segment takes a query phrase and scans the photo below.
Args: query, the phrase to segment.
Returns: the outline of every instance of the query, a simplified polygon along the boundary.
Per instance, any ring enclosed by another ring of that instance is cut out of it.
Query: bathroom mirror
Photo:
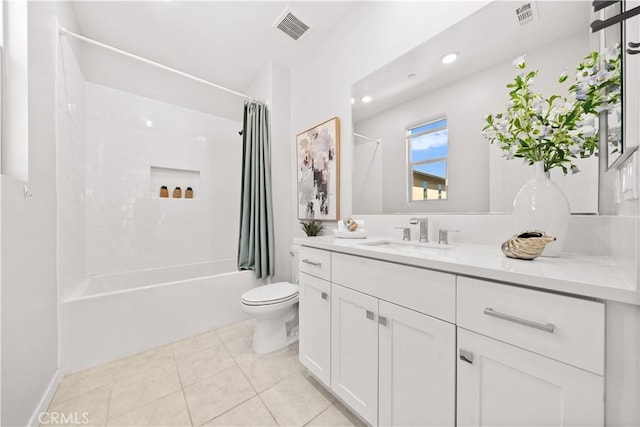
[[[532,176],[532,168],[519,159],[506,160],[501,150],[484,139],[481,134],[485,116],[506,110],[508,85],[518,72],[511,62],[526,53],[527,70],[540,70],[533,87],[547,97],[555,93],[565,95],[569,84],[560,85],[557,78],[566,70],[573,82],[574,68],[590,52],[598,49],[599,37],[590,33],[589,24],[592,19],[591,3],[583,1],[523,2],[495,1],[354,84],[352,89],[353,149],[353,214],[384,214],[418,212],[511,212],[513,199],[522,185]],[[564,176],[560,170],[553,170],[551,176],[567,195],[573,213],[598,213],[598,160],[592,157],[577,161],[580,173]],[[416,154],[410,143],[412,130],[423,128],[446,119],[446,138],[434,138],[433,144],[424,143],[421,149],[434,151],[433,162],[440,162],[437,174],[417,169],[424,175],[412,185],[416,174],[415,159],[425,159]],[[453,62],[443,63],[444,56],[452,52],[458,57]],[[437,150],[444,143],[447,150]]]
[[[611,90],[611,95],[615,96],[616,102],[606,111],[601,114],[601,124],[603,128],[601,136],[601,140],[606,142],[606,154],[607,166],[610,167],[618,160],[623,153],[623,124],[622,105],[623,101],[621,96],[622,90],[621,86]],[[614,48],[623,44],[623,29],[622,22],[603,29],[599,35],[600,39],[600,44],[606,48]],[[600,19],[604,20],[618,15],[623,12],[621,1],[602,9]],[[624,55],[621,55],[621,61],[624,61]]]

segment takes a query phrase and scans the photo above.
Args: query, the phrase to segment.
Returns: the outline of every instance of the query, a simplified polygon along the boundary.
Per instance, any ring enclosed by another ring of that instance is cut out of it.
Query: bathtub
[[[62,356],[63,370],[67,374],[166,344],[209,330],[245,319],[247,315],[240,309],[241,294],[263,282],[255,279],[254,271],[236,271],[236,261],[226,260],[90,277],[83,281],[61,305]]]

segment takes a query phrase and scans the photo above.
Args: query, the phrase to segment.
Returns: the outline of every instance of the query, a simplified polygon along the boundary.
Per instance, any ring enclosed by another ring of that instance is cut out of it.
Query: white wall
[[[111,273],[169,266],[236,257],[240,199],[241,138],[238,134],[241,123],[87,82],[85,86],[85,114],[84,118],[86,179],[87,275]],[[151,166],[174,169],[173,176],[154,180],[151,174]],[[169,186],[169,198],[159,198],[160,184]],[[186,186],[193,186],[194,199],[184,199]],[[171,198],[175,186],[181,186],[182,199]]]
[[[352,210],[352,181],[351,177],[352,155],[352,134],[350,92],[351,85],[355,82],[482,7],[487,3],[482,1],[464,2],[366,2],[354,8],[332,32],[321,49],[315,50],[298,62],[291,70],[291,118],[292,128],[290,144],[294,143],[296,134],[335,116],[341,117],[341,183],[340,193],[341,218],[350,215]],[[292,208],[294,234],[299,236],[303,233],[298,228],[294,206]],[[295,182],[295,164],[291,163],[290,182]]]
[[[473,73],[445,87],[441,87],[355,124],[355,132],[382,138],[379,148],[374,143],[357,140],[354,150],[353,166],[354,184],[354,213],[437,212],[510,212],[517,191],[532,176],[532,169],[522,165],[522,160],[505,161],[498,147],[492,147],[481,135],[485,115],[505,110],[508,98],[505,86],[517,72],[510,61]],[[438,118],[444,114],[448,119],[449,139],[448,178],[449,188],[446,200],[407,204],[406,130],[408,126]],[[581,33],[527,53],[527,61],[530,70],[540,70],[533,89],[547,96],[567,87],[559,87],[557,79],[563,69],[575,66],[588,51],[588,39]],[[574,176],[554,175],[554,181],[562,186],[574,212],[597,212],[597,196],[598,160],[593,158],[579,163],[583,172]],[[381,209],[377,211],[365,210],[377,206]]]
[[[43,398],[47,396],[50,383],[55,377],[58,366],[58,333],[56,271],[56,207],[55,142],[55,57],[58,39],[55,26],[55,18],[70,28],[76,28],[73,13],[68,3],[43,2],[28,2],[29,115],[29,184],[33,197],[25,199],[23,195],[23,181],[2,176],[1,224],[2,304],[2,425],[26,425]]]

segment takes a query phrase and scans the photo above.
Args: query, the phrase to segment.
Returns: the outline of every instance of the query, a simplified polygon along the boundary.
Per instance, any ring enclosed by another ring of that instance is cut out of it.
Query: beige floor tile
[[[255,427],[259,427],[263,426],[268,427],[278,425],[272,415],[271,415],[258,396],[256,396],[212,420],[205,424],[205,426],[226,426],[233,427],[238,426]]]
[[[224,327],[218,328],[216,331],[221,340],[225,343],[243,336],[252,336],[255,326],[255,319],[247,319],[247,320],[229,325]]]
[[[340,403],[336,401],[328,408],[311,421],[305,426],[312,427],[366,427],[366,424],[359,419]]]
[[[274,415],[279,425],[284,426],[302,426],[314,418],[326,409],[332,404],[332,398],[323,390],[319,390],[320,386],[311,378],[305,375],[295,375],[279,383],[273,387],[260,394],[260,396],[270,412]]]
[[[301,374],[304,370],[303,366],[299,362],[297,356],[292,356],[288,355],[280,358],[276,357],[265,357],[259,358],[239,364],[240,367],[247,377],[256,391],[261,392],[292,376]]]
[[[192,426],[182,391],[179,390],[142,407],[129,412],[121,416],[109,420],[108,426],[160,427],[171,426]]]
[[[236,365],[235,361],[224,345],[219,345],[184,357],[176,358],[177,365],[183,386],[190,385],[206,377],[217,373]]]
[[[294,344],[278,351],[266,354],[255,354],[251,349],[251,343],[245,336],[226,344],[238,364],[258,393],[263,391],[283,380],[293,375],[302,373],[304,369],[298,360],[298,355],[297,344]]]
[[[252,335],[245,335],[227,342],[225,342],[225,345],[238,363],[239,363],[256,356],[253,352],[251,347],[252,345]]]
[[[215,330],[213,330],[186,339],[172,344],[174,354],[177,358],[187,356],[192,354],[221,344],[221,341]]]
[[[90,391],[113,384],[115,376],[115,372],[112,366],[105,365],[101,365],[96,367],[81,371],[64,377],[57,389],[55,394],[52,400],[52,404],[57,404],[85,394]]]
[[[145,371],[138,375],[129,378],[121,382],[115,383],[112,387],[112,394],[109,412],[109,419],[117,417],[152,402],[181,388],[177,370],[175,364],[165,364],[164,366]]]
[[[190,386],[184,388],[186,398],[189,411],[194,425],[197,426],[201,425],[205,422],[214,418],[254,396],[255,392],[238,367],[234,367],[206,378],[199,382]]]
[[[110,388],[106,386],[87,393],[59,403],[53,402],[48,409],[47,425],[53,425],[58,426],[62,425],[71,426],[81,425],[90,426],[98,426],[102,425],[106,422],[111,392]]]
[[[161,368],[166,365],[175,363],[171,346],[163,346],[125,358],[114,361],[109,364],[115,370],[115,382],[119,382],[140,374],[146,371]]]

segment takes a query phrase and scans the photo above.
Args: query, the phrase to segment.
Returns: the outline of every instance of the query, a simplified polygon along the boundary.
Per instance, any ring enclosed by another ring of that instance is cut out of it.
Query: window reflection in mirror
[[[409,201],[443,200],[447,198],[447,172],[448,136],[447,119],[443,118],[407,129],[407,143],[409,154]]]

